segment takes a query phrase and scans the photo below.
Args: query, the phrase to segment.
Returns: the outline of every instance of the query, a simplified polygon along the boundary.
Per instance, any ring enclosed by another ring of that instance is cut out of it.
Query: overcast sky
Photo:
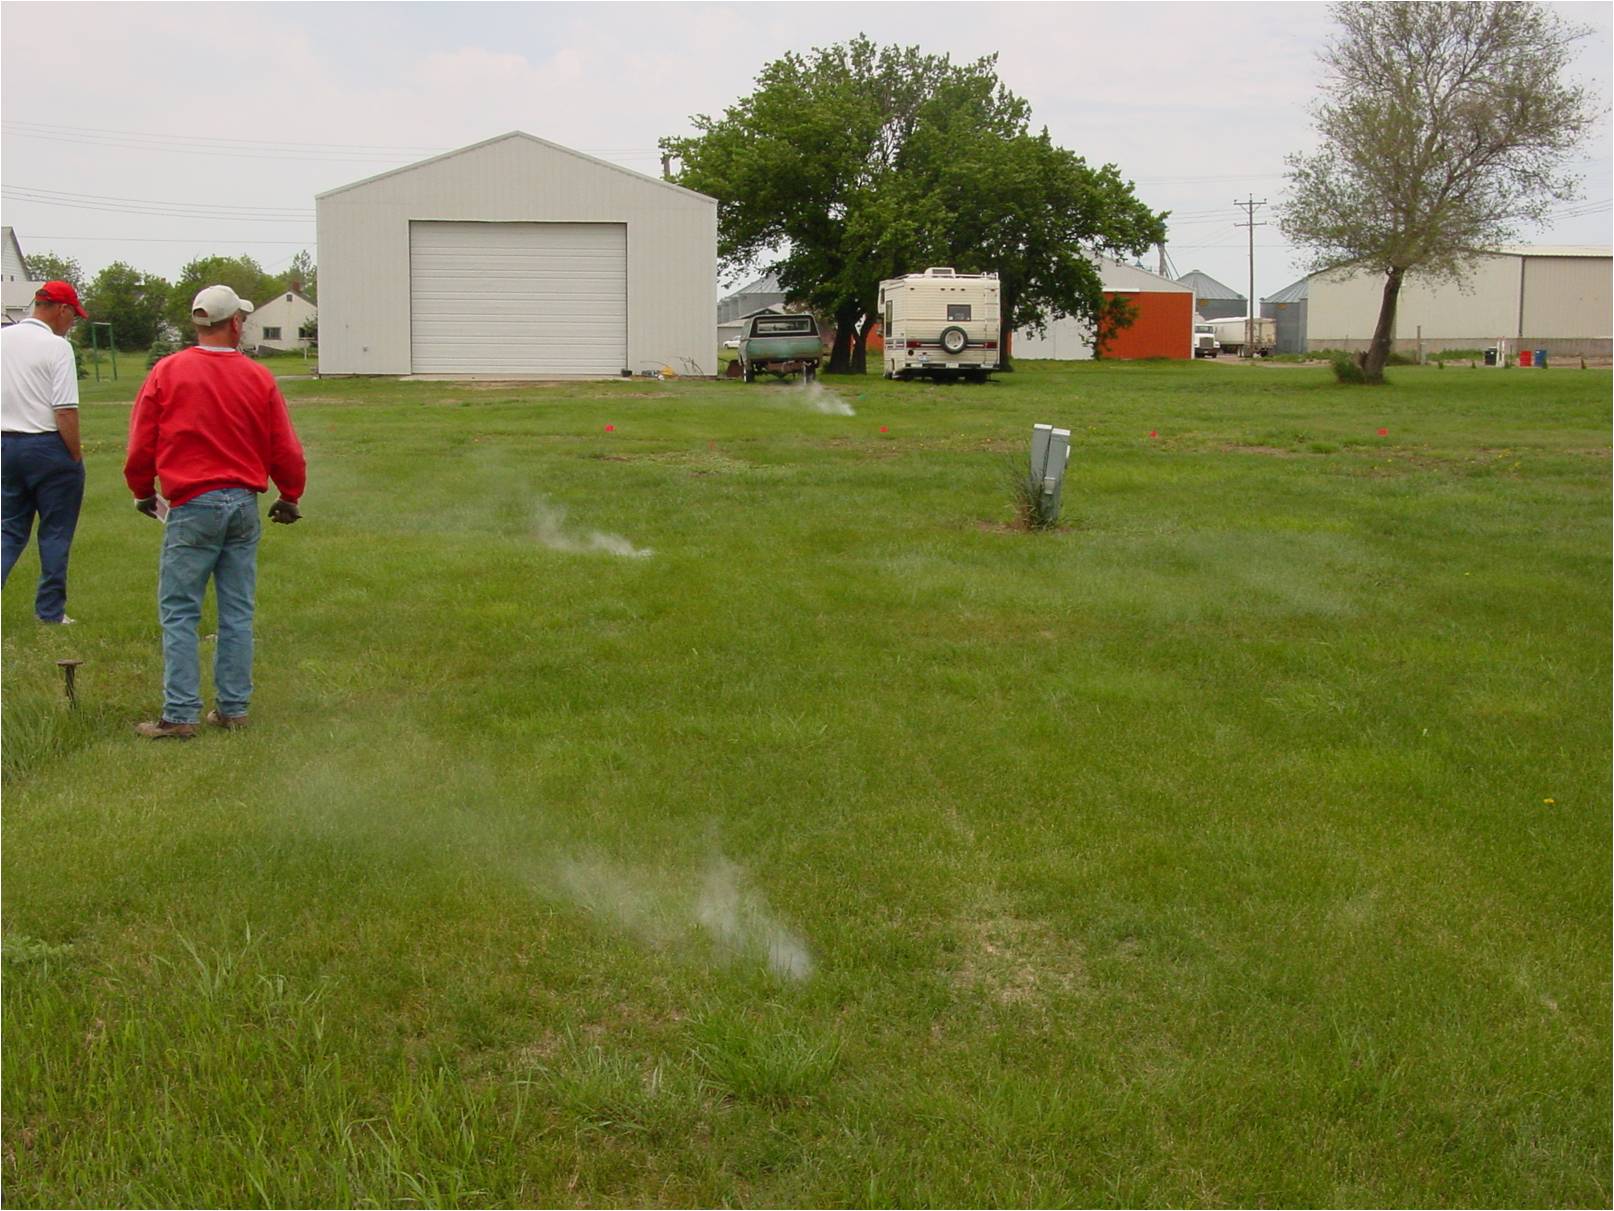
[[[1284,154],[1312,146],[1307,110],[1320,76],[1315,53],[1331,29],[1326,6],[1308,3],[922,3],[581,4],[3,3],[0,13],[0,197],[24,251],[72,255],[91,274],[116,259],[172,279],[193,256],[248,253],[273,272],[316,243],[313,198],[319,192],[516,129],[655,175],[659,136],[689,133],[692,113],[717,114],[749,89],[761,65],[785,52],[838,42],[857,34],[968,60],[996,51],[1002,82],[1031,103],[1034,123],[1093,164],[1114,162],[1151,207],[1172,211],[1168,252],[1178,272],[1199,268],[1241,291],[1248,290],[1248,246],[1234,199],[1280,200]],[[1567,2],[1552,7],[1596,32],[1582,44],[1576,73],[1602,97],[1606,117],[1585,150],[1583,203],[1564,207],[1550,228],[1522,233],[1528,243],[1610,243],[1611,5]],[[1299,262],[1271,225],[1255,229],[1256,297],[1272,293],[1300,276]]]

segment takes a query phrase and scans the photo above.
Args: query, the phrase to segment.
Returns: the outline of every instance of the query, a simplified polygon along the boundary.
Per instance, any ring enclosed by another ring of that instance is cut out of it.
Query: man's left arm
[[[277,386],[271,387],[272,395],[269,407],[269,448],[268,471],[282,498],[295,504],[303,494],[306,482],[306,461],[303,449],[290,421],[289,410]]]

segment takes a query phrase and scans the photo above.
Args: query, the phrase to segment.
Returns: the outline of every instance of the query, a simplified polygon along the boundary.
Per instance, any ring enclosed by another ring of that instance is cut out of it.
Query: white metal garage
[[[321,374],[482,378],[614,377],[671,368],[684,376],[716,373],[716,200],[520,132],[514,132],[320,194],[317,199]]]
[[[627,363],[626,226],[621,224],[414,221],[410,233],[411,370],[416,374],[616,375]]]

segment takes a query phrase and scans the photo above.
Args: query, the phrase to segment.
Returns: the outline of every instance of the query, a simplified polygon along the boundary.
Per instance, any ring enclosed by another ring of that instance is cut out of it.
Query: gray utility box
[[[1032,481],[1039,485],[1046,507],[1046,514],[1051,520],[1059,515],[1064,477],[1070,454],[1070,430],[1054,428],[1046,424],[1035,424],[1033,431],[1030,460]]]

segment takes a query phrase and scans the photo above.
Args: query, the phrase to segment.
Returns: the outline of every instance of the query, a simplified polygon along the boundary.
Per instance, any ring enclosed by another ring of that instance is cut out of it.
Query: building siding
[[[1190,359],[1195,294],[1191,287],[1106,257],[1098,257],[1097,262],[1106,300],[1123,294],[1140,313],[1131,327],[1114,334],[1102,356],[1113,359],[1165,358]],[[1092,345],[1080,323],[1071,317],[1050,321],[1044,334],[1038,337],[1025,328],[1013,333],[1009,355],[1028,360],[1050,359],[1083,360],[1093,357]]]
[[[320,373],[404,375],[410,373],[410,220],[617,223],[627,227],[627,368],[636,370],[671,366],[683,373],[713,374],[716,370],[716,200],[597,162],[527,136],[510,135],[316,198],[321,324]]]
[[[1131,326],[1117,330],[1101,343],[1103,358],[1115,360],[1162,358],[1189,360],[1192,355],[1193,297],[1191,293],[1175,294],[1151,292],[1123,295],[1137,311]]]
[[[1287,302],[1261,302],[1261,317],[1274,319],[1276,328],[1276,352],[1283,354],[1297,354],[1307,352],[1308,298]]]
[[[1610,257],[1525,257],[1524,262],[1524,308],[1522,320],[1522,335],[1527,343],[1533,340],[1607,340],[1614,332],[1614,301],[1610,289]]]
[[[1576,257],[1503,253],[1484,256],[1462,283],[1430,281],[1411,277],[1404,283],[1398,301],[1393,348],[1404,353],[1417,350],[1421,336],[1423,351],[1494,346],[1501,339],[1512,346],[1607,355],[1612,329],[1609,255]],[[1382,276],[1359,274],[1344,279],[1320,273],[1309,281],[1306,342],[1308,349],[1365,349],[1371,340],[1382,300]]]

